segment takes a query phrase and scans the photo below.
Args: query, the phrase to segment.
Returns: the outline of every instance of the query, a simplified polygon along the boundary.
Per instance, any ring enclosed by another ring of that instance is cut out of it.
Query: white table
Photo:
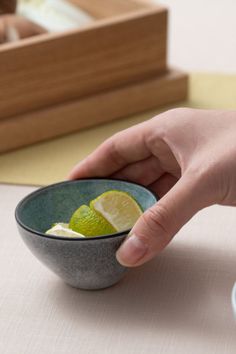
[[[170,64],[174,65],[189,71],[208,71],[213,72],[236,73],[236,23],[235,19],[236,9],[236,1],[234,0],[175,0],[151,0],[154,2],[161,3],[168,6],[170,10],[170,31],[169,52]]]
[[[14,208],[19,200],[35,188],[0,185],[0,194],[1,225],[0,232],[0,277],[1,281],[0,304],[0,354],[7,354],[121,354],[183,354],[187,353],[196,354],[208,353],[221,354],[236,354],[236,323],[233,317],[230,300],[231,289],[236,278],[236,208],[214,206],[199,213],[182,230],[165,252],[145,266],[132,270],[123,281],[110,289],[99,291],[83,291],[70,288],[36,260],[23,243],[18,234],[14,219]]]

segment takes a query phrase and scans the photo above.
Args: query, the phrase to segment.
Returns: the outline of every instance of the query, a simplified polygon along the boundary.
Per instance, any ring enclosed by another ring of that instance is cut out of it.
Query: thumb
[[[140,265],[146,262],[152,258],[163,249],[170,242],[173,237],[188,220],[198,211],[208,205],[206,195],[198,183],[190,178],[185,178],[184,175],[164,197],[142,215],[134,226],[129,235],[119,249],[116,255],[118,261],[123,265],[131,267]]]

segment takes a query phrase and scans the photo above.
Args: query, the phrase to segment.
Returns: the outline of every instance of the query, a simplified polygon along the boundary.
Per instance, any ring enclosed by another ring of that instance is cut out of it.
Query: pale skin
[[[148,261],[164,249],[176,234],[199,210],[214,204],[236,206],[236,111],[218,111],[178,108],[163,113],[150,120],[127,129],[116,134],[107,140],[71,171],[69,179],[76,179],[90,177],[108,177],[124,179],[142,184],[149,187],[160,197],[159,201],[142,215],[134,226],[129,235],[117,252],[117,259],[121,264],[131,267],[138,266]]]

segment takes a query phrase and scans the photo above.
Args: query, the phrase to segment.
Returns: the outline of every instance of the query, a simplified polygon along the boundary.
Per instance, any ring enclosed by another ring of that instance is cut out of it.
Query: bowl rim
[[[66,241],[78,241],[82,242],[113,238],[116,237],[124,236],[132,230],[130,229],[119,232],[111,234],[92,237],[83,237],[85,238],[77,237],[68,237],[49,235],[33,229],[24,224],[20,219],[19,214],[20,209],[25,202],[38,194],[39,194],[45,190],[58,187],[61,185],[78,183],[80,181],[98,180],[109,181],[124,182],[129,184],[138,186],[144,189],[150,193],[154,198],[156,203],[160,198],[152,191],[148,188],[139,183],[133,182],[127,181],[129,180],[111,178],[95,177],[90,177],[86,178],[82,178],[75,180],[68,180],[56,183],[50,184],[46,186],[41,187],[25,196],[17,205],[15,209],[15,218],[18,225],[24,229],[29,232],[47,239],[50,239]]]

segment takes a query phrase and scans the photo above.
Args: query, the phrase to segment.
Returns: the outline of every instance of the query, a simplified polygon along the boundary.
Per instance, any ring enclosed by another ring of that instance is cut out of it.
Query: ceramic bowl
[[[113,234],[90,238],[69,238],[46,235],[44,232],[50,228],[53,223],[58,222],[68,222],[73,212],[83,204],[89,204],[90,201],[106,191],[111,190],[120,190],[128,192],[133,196],[144,210],[153,205],[157,200],[156,196],[152,192],[140,185],[124,181],[107,179],[82,179],[84,180],[68,181],[55,184],[39,189],[25,197],[17,206],[15,215],[19,231],[23,240],[35,256],[50,269],[68,284],[74,287],[85,289],[99,289],[108,287],[118,282],[127,270],[116,261],[115,253],[130,230]]]

